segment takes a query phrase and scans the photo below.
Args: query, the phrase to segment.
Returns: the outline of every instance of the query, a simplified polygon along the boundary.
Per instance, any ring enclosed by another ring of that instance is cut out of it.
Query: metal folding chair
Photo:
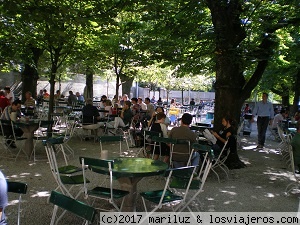
[[[186,203],[176,208],[176,211],[183,211],[186,207],[190,212],[197,211],[199,212],[203,210],[201,210],[201,202],[199,198],[199,194],[201,194],[204,190],[204,186],[208,175],[211,169],[212,164],[214,157],[213,152],[210,145],[203,145],[196,143],[192,144],[192,149],[196,152],[198,152],[201,156],[201,165],[199,165],[200,169],[199,168],[198,176],[193,179],[189,189],[189,195],[185,202]],[[194,202],[193,206],[197,209],[196,210],[192,210],[190,206]]]
[[[140,193],[146,213],[147,211],[146,200],[156,205],[147,216],[150,216],[154,212],[166,205],[170,206],[173,211],[177,208],[180,206],[178,204],[184,203],[186,197],[188,193],[195,171],[197,167],[191,166],[189,167],[183,167],[170,169],[166,170],[164,175],[166,178],[166,182],[164,188],[159,190],[149,191]],[[169,185],[176,179],[173,184],[172,188],[176,187],[178,189],[183,189],[182,195],[178,195],[170,190]]]
[[[127,145],[127,150],[125,151],[122,150],[122,142],[124,139],[125,138],[121,135],[119,136],[99,136],[98,138],[100,145],[101,154],[102,154],[103,148],[103,143],[119,143],[119,152],[120,156],[124,155],[126,156],[130,154],[130,151]]]
[[[230,152],[230,149],[226,146],[229,140],[230,139],[227,139],[220,153],[215,160],[213,160],[211,169],[216,175],[218,179],[219,184],[220,182],[220,178],[217,172],[216,171],[217,168],[219,168],[225,172],[227,179],[229,179],[229,170],[227,166],[226,167],[225,162]],[[225,153],[224,155],[225,151],[227,151],[226,154]]]
[[[22,211],[21,206],[22,198],[22,194],[26,194],[27,192],[27,184],[25,183],[19,182],[7,181],[7,191],[11,193],[14,193],[19,194],[18,203],[18,212],[17,221],[17,225],[20,225],[21,213]]]
[[[93,158],[84,157],[80,157],[80,161],[82,165],[82,169],[84,180],[84,193],[86,198],[93,198],[94,200],[92,204],[93,206],[96,199],[100,199],[105,200],[112,204],[117,211],[121,210],[124,199],[124,197],[130,192],[118,189],[115,189],[113,183],[113,174],[112,170],[114,166],[114,164],[113,160],[104,160]],[[87,172],[86,169],[88,166],[89,170],[106,176],[109,180],[109,184],[107,188],[107,186],[103,186],[103,182],[102,184],[98,186],[94,186],[92,189],[88,189],[88,184],[86,176]],[[118,207],[115,201],[117,199],[121,199],[123,198],[122,202],[120,207]],[[107,210],[105,209],[101,208],[103,209],[101,210]]]
[[[49,202],[54,204],[54,207],[51,220],[50,225],[58,224],[59,221],[65,212],[66,211],[68,211],[83,219],[84,219],[85,223],[83,224],[87,225],[94,222],[95,216],[96,214],[96,210],[92,207],[63,194],[55,191],[52,191],[49,200]],[[58,208],[60,208],[64,209],[63,213],[57,218],[57,214]]]
[[[78,172],[81,172],[81,168],[75,167],[77,166],[68,165],[60,167],[58,167],[54,147],[56,143],[57,139],[48,139],[47,141],[43,141],[49,162],[49,167],[50,165],[51,172],[58,186],[55,190],[59,190],[64,194],[76,199],[78,198],[80,194],[84,192],[84,179],[82,174],[78,174]],[[71,192],[74,187],[78,187],[78,189],[79,189],[77,193],[73,194]],[[88,182],[90,181],[85,181]]]

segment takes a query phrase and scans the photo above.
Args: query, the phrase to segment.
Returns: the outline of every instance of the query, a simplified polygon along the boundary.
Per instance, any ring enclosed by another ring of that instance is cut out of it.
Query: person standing
[[[257,103],[253,111],[252,122],[254,122],[254,118],[257,114],[257,120],[258,140],[258,144],[257,148],[261,148],[260,149],[264,147],[266,133],[268,125],[271,125],[274,117],[274,111],[272,103],[268,101],[268,95],[267,93],[263,93],[262,97],[262,101],[258,102]]]

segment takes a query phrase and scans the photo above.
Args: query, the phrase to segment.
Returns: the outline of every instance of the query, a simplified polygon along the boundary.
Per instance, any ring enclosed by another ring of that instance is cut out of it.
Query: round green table
[[[159,175],[164,173],[167,168],[168,170],[168,164],[158,160],[154,160],[147,158],[137,158],[121,157],[114,159],[113,167],[113,176],[117,178],[121,186],[121,189],[124,190],[129,191],[129,194],[125,197],[123,205],[121,209],[122,212],[135,212],[136,208],[137,185],[140,180],[145,177]]]

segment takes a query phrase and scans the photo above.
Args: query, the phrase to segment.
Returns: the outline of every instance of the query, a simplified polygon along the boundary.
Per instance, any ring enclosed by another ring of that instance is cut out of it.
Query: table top
[[[113,174],[114,176],[119,177],[141,177],[152,176],[161,174],[168,168],[167,164],[163,162],[158,160],[154,160],[147,158],[137,158],[122,157],[114,159]],[[97,168],[93,167],[93,171],[95,171],[101,167]]]

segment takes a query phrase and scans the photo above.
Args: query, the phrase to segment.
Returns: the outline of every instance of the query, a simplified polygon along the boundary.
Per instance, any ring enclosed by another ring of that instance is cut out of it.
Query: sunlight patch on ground
[[[86,148],[82,148],[79,150],[85,151],[88,149]]]
[[[212,198],[207,198],[208,201],[214,201],[216,199]]]
[[[249,146],[243,146],[243,148],[241,149],[246,150],[252,150],[256,149],[256,146],[258,145],[251,145]]]
[[[50,193],[47,191],[41,191],[43,192],[38,192],[35,194],[31,195],[31,197],[46,197],[50,196]]]
[[[226,193],[230,195],[237,195],[237,193],[235,192],[227,191],[225,190],[221,190],[222,193]]]
[[[268,193],[264,196],[271,198],[272,198],[276,196],[272,193]]]
[[[9,207],[10,206],[13,205],[17,205],[19,202],[19,200],[12,200],[8,202]]]
[[[264,173],[263,171],[263,174],[268,175],[270,175],[270,179],[273,180],[281,179],[284,178],[288,179],[293,180],[294,178],[293,174],[288,172],[283,172],[281,171],[276,173],[276,172],[269,171],[265,171]]]
[[[37,173],[33,176],[39,177],[37,176],[42,176],[42,174]]]
[[[257,189],[262,189],[262,187],[260,186],[256,186]]]
[[[233,200],[230,200],[232,201],[227,201],[223,203],[226,205],[227,205],[231,203],[235,203],[237,201]]]

